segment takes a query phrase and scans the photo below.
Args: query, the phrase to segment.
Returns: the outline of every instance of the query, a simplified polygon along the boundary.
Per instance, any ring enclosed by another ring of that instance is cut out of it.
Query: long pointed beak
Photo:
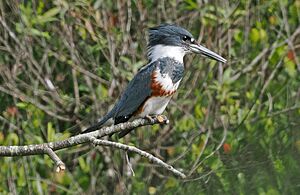
[[[190,47],[193,52],[199,54],[201,54],[208,57],[223,63],[225,63],[228,61],[222,57],[214,52],[204,47],[199,44],[195,43],[196,44],[191,44]]]

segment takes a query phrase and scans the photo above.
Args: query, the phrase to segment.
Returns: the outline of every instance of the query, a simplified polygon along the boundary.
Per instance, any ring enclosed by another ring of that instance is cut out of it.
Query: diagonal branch
[[[64,140],[60,141],[38,144],[19,146],[0,146],[0,156],[21,156],[34,155],[47,154],[54,162],[56,166],[56,172],[65,171],[65,165],[55,153],[54,151],[62,149],[71,147],[80,144],[91,143],[95,145],[102,145],[120,149],[133,152],[138,154],[146,158],[151,162],[157,164],[173,173],[173,174],[182,178],[187,177],[182,173],[151,154],[144,151],[136,147],[123,144],[115,142],[99,139],[105,136],[125,130],[132,129],[139,127],[148,125],[161,124],[166,124],[169,122],[167,117],[161,115],[161,117],[156,117],[152,120],[145,119],[141,118],[133,121],[110,126],[102,128],[96,131],[84,134],[76,135]]]
[[[186,176],[185,175],[171,166],[172,165],[167,164],[161,160],[151,154],[144,151],[136,147],[127,145],[120,143],[109,141],[107,140],[97,139],[96,138],[92,140],[92,142],[95,146],[100,145],[109,146],[127,151],[133,152],[139,154],[139,155],[149,159],[149,161],[159,165],[160,166],[172,172],[177,176],[181,177],[183,180]]]
[[[45,153],[47,153],[49,157],[53,160],[56,166],[56,172],[60,172],[65,170],[65,165],[53,150],[47,147],[45,149]]]
[[[99,130],[84,134],[77,135],[61,141],[52,142],[40,144],[27,145],[23,146],[0,146],[0,156],[21,156],[41,154],[46,154],[44,148],[48,147],[54,151],[73,146],[90,142],[90,137],[100,138],[123,130],[132,129],[142,126],[158,124],[161,123],[156,119],[152,121],[146,119],[142,119],[137,119],[131,122],[122,123],[106,127],[103,127]],[[166,118],[161,124],[166,123]]]

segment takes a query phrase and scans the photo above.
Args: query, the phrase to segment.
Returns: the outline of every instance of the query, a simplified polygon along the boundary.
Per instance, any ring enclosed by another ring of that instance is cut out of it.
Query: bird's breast
[[[181,80],[181,79],[174,83],[169,74],[163,74],[158,70],[156,70],[152,73],[151,78],[151,96],[172,96],[176,91],[178,87]]]
[[[143,117],[147,115],[157,115],[162,114],[169,102],[172,96],[176,91],[178,87],[181,80],[181,79],[177,80],[177,82],[173,84],[173,81],[171,77],[167,74],[161,74],[159,70],[157,69],[152,73],[151,78],[151,94],[139,108],[135,114],[136,116]]]

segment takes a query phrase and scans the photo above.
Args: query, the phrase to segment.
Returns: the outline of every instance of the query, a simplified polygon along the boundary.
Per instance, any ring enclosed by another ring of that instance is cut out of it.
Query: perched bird
[[[149,39],[147,55],[149,62],[148,64],[139,70],[139,71],[129,83],[125,90],[110,112],[109,112],[94,125],[86,129],[83,133],[94,131],[98,129],[108,121],[112,119],[114,124],[122,123],[134,118],[145,117],[150,119],[163,113],[171,98],[176,91],[183,77],[184,71],[184,63],[183,59],[186,54],[194,53],[203,55],[223,63],[227,60],[197,43],[190,32],[183,28],[172,24],[162,24],[162,25],[149,29]],[[119,138],[124,136],[132,130],[127,130],[119,132]]]

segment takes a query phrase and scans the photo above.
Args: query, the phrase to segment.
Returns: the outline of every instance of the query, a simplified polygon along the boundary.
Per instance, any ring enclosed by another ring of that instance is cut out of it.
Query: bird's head
[[[169,57],[173,58],[178,61],[183,62],[183,58],[186,54],[191,53],[201,54],[208,57],[223,63],[225,63],[227,60],[222,57],[214,52],[202,46],[195,41],[192,34],[185,29],[181,27],[171,24],[162,24],[162,25],[155,27],[149,29],[148,57],[150,61],[153,61],[163,57]]]

